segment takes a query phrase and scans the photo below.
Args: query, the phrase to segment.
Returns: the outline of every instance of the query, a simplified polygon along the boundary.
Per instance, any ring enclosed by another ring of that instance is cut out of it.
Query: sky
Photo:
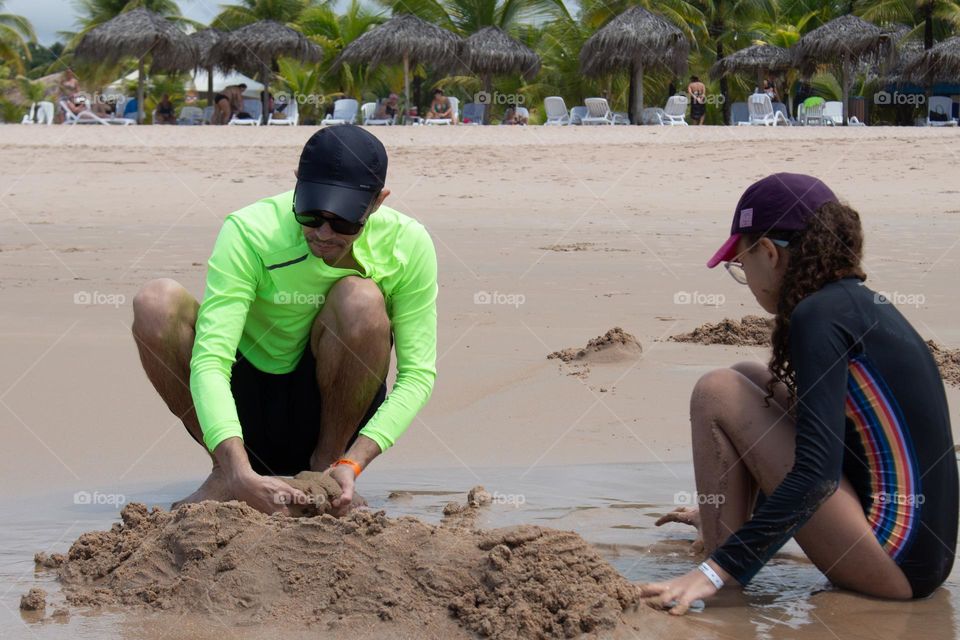
[[[49,46],[58,40],[57,31],[75,31],[77,18],[75,6],[71,0],[6,0],[2,12],[25,16],[32,24],[36,32],[40,44]],[[189,18],[207,25],[220,11],[220,5],[230,0],[178,0],[181,12]]]

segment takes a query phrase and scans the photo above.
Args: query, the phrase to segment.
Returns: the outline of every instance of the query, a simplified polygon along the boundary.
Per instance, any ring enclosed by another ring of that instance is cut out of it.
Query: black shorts
[[[706,112],[706,105],[703,103],[698,103],[694,102],[691,106],[691,118],[694,120],[698,120],[704,116]]]
[[[310,458],[317,444],[321,428],[321,396],[316,380],[316,361],[308,345],[294,370],[286,374],[273,374],[262,372],[239,353],[232,370],[231,386],[241,425],[245,447],[253,470],[262,475],[279,475],[290,476],[310,468]],[[385,383],[380,388],[350,441],[350,445],[387,396]]]
[[[214,95],[213,103],[216,104],[220,102],[221,100],[228,99],[224,94],[219,93]]]

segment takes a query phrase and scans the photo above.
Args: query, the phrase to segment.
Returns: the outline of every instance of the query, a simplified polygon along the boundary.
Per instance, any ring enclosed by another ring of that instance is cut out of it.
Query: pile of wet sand
[[[739,320],[725,319],[717,323],[708,323],[698,327],[689,333],[675,335],[670,337],[671,341],[687,343],[693,343],[709,345],[714,344],[738,346],[769,346],[771,342],[771,334],[773,326],[772,319],[754,315],[748,315]]]
[[[558,359],[565,363],[580,362],[614,362],[638,359],[642,353],[642,347],[636,337],[619,327],[614,327],[606,332],[605,334],[589,340],[586,346],[581,348],[573,347],[554,352],[548,355],[547,359]]]
[[[487,531],[472,529],[473,516],[486,502],[479,488],[462,510],[455,510],[437,527],[411,517],[389,518],[383,512],[355,511],[340,520],[328,514],[302,518],[265,515],[240,502],[187,504],[171,512],[133,502],[122,509],[121,520],[109,530],[83,534],[58,563],[39,556],[38,563],[55,567],[69,606],[121,605],[129,608],[216,615],[239,624],[270,623],[325,630],[374,629],[387,635],[415,631],[446,637],[547,638],[605,634],[620,624],[624,613],[637,607],[638,592],[575,533],[525,525]],[[313,495],[321,495],[325,489],[313,486]]]
[[[945,382],[954,386],[960,386],[960,349],[949,349],[941,346],[931,339],[926,342],[940,370],[942,376]]]
[[[773,319],[754,315],[743,316],[741,321],[726,319],[718,323],[707,323],[695,329],[691,332],[670,337],[670,341],[709,345],[714,344],[740,346],[770,346]],[[951,349],[943,347],[929,339],[926,343],[937,364],[945,383],[955,386],[960,386],[960,349]]]

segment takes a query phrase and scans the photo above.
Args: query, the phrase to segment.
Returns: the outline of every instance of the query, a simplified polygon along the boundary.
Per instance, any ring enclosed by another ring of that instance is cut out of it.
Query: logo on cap
[[[753,208],[746,208],[742,210],[741,209],[740,214],[739,225],[741,229],[746,228],[752,226],[753,222]]]

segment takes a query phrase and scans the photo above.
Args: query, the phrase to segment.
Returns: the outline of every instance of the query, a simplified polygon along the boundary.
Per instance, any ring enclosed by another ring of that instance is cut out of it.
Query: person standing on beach
[[[737,205],[730,237],[707,264],[711,269],[722,262],[737,282],[748,286],[760,305],[775,317],[769,366],[746,362],[709,373],[698,381],[691,398],[693,451],[699,510],[681,508],[657,522],[676,521],[698,525],[708,560],[682,577],[639,587],[649,604],[683,615],[694,600],[710,598],[727,584],[746,585],[792,536],[809,558],[836,586],[873,597],[901,600],[927,597],[945,581],[954,563],[958,521],[958,473],[946,396],[940,372],[925,342],[888,299],[866,287],[861,263],[864,239],[858,212],[842,203],[820,179],[780,172],[749,186]]]
[[[706,87],[697,76],[692,76],[687,88],[687,92],[690,99],[691,107],[691,124],[696,125],[704,125],[706,110]]]
[[[233,116],[243,111],[243,93],[248,88],[246,84],[242,83],[238,85],[230,85],[225,87],[222,92],[215,94],[214,99],[214,112],[211,118],[211,124],[218,124],[223,125],[228,124]]]
[[[174,279],[155,279],[144,285],[134,299],[133,333],[147,377],[190,434],[212,456],[213,470],[198,490],[178,503],[238,499],[261,511],[288,513],[287,504],[307,498],[274,475],[290,476],[304,470],[327,471],[341,486],[343,495],[332,503],[339,515],[351,507],[357,475],[400,437],[431,395],[436,375],[437,265],[433,242],[422,224],[383,204],[391,191],[385,187],[388,154],[377,138],[357,125],[325,127],[310,138],[301,152],[295,189],[257,202],[227,216],[209,259],[205,295],[201,305]],[[393,344],[397,359],[396,381],[388,397],[385,384]]]

